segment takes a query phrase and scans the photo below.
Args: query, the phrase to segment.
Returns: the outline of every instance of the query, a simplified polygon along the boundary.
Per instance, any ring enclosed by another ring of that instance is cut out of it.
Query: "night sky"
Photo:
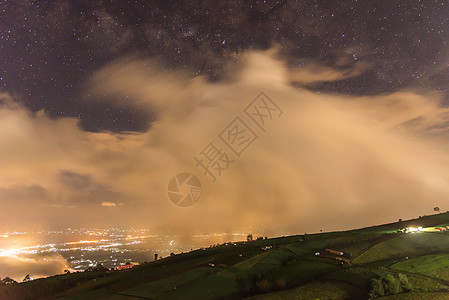
[[[267,226],[282,233],[352,228],[421,215],[438,206],[444,211],[449,191],[449,44],[449,4],[444,1],[162,1],[0,1],[0,210],[4,217],[0,230],[88,226],[144,226],[197,231],[227,231]],[[254,143],[241,155],[229,154],[234,163],[216,182],[210,182],[194,160],[211,141],[220,142],[220,132],[238,116],[244,118],[243,110],[261,91],[267,94],[284,112],[267,130],[254,129]],[[198,177],[204,189],[200,201],[190,208],[175,207],[167,197],[167,183],[179,172],[190,172]]]
[[[448,72],[449,5],[443,1],[230,1],[66,1],[1,1],[0,54],[1,89],[34,111],[44,109],[52,118],[77,117],[83,129],[91,131],[146,131],[157,117],[154,113],[140,111],[138,103],[125,109],[113,104],[125,101],[118,96],[108,95],[91,96],[82,92],[83,83],[94,71],[121,57],[157,58],[167,70],[186,70],[191,76],[204,75],[210,80],[220,79],[246,49],[267,49],[277,44],[280,55],[287,60],[291,68],[299,68],[312,58],[344,71],[356,62],[368,62],[371,67],[360,75],[347,79],[315,84],[307,88],[329,92],[362,95],[373,95],[410,87],[431,88],[447,92]],[[113,105],[103,105],[105,96]]]

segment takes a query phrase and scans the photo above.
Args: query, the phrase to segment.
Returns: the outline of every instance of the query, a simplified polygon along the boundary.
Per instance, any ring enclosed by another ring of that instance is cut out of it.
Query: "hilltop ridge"
[[[227,243],[217,246],[174,255],[139,265],[124,267],[119,270],[110,270],[100,266],[84,272],[59,275],[22,283],[8,284],[0,287],[0,299],[182,299],[353,299],[366,299],[370,298],[395,299],[449,299],[449,212],[346,231],[296,235],[264,239],[260,238],[253,241]]]

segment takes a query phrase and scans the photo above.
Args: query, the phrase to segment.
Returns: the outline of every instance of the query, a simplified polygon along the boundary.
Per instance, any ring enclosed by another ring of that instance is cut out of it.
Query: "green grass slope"
[[[426,253],[441,252],[449,249],[449,237],[447,234],[432,232],[418,232],[420,233],[401,234],[395,237],[379,243],[371,247],[353,260],[354,263],[361,264],[395,258],[402,258],[408,256],[413,256],[422,255]]]
[[[0,299],[11,300],[34,299],[110,299],[114,300],[125,299],[266,299],[366,299],[370,298],[389,299],[449,299],[449,231],[431,232],[432,228],[446,226],[449,222],[449,213],[435,215],[354,230],[316,234],[300,235],[229,244],[172,256],[122,271],[100,270],[56,276],[25,283],[0,286]],[[409,226],[424,226],[430,232],[404,233],[397,232]],[[344,255],[334,254],[325,249],[341,251]]]

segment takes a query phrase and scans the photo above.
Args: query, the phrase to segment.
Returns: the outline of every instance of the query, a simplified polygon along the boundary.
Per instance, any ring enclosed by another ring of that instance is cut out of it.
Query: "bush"
[[[264,279],[262,279],[256,282],[256,287],[259,292],[265,293],[270,292],[271,288],[271,284],[268,280]]]
[[[384,281],[384,289],[386,294],[391,295],[397,294],[402,292],[402,289],[401,284],[398,278],[395,277],[391,274],[389,274],[385,276]]]
[[[383,286],[382,279],[378,278],[373,278],[370,280],[369,289],[369,297],[372,298],[380,297],[385,295],[385,291]]]
[[[407,276],[403,274],[399,273],[398,275],[398,279],[403,290],[406,291],[411,291],[412,287],[408,280]]]

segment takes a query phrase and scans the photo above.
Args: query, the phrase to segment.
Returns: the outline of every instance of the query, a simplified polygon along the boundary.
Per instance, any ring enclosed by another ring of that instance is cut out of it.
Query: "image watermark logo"
[[[230,159],[227,153],[224,152],[224,150],[215,146],[214,142],[212,141],[199,153],[199,157],[193,157],[196,163],[196,167],[202,168],[204,176],[209,176],[214,183],[216,180],[216,175],[221,176],[222,172],[229,169],[231,163],[236,162]]]
[[[260,129],[265,132],[267,129],[268,123],[275,118],[282,116],[283,112],[279,106],[270,98],[263,92],[261,92],[244,110],[247,116],[256,124],[257,124]]]
[[[266,132],[270,122],[283,115],[282,109],[269,97],[262,91],[258,96],[249,103],[218,135],[218,139],[212,139],[193,159],[195,163],[195,167],[201,170],[203,176],[208,178],[213,183],[238,160],[245,151],[258,139],[260,134],[264,134]],[[176,205],[182,207],[186,207],[191,206],[197,202],[201,196],[202,190],[200,180],[190,173],[180,173],[171,179],[168,186],[168,195],[171,201]],[[189,187],[181,190],[182,185]]]
[[[202,192],[202,186],[200,180],[194,175],[190,173],[179,173],[170,180],[167,187],[167,193],[169,198],[174,205],[181,207],[188,207],[193,205],[200,199]]]
[[[220,138],[225,144],[230,149],[237,155],[240,156],[258,137],[256,133],[239,117],[236,117],[219,135]]]

